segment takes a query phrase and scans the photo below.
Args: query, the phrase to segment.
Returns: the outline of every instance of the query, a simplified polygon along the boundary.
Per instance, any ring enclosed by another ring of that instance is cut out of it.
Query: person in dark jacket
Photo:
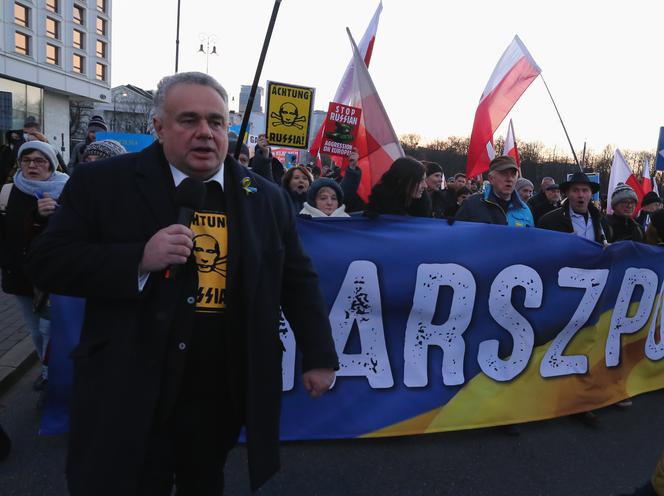
[[[601,243],[606,246],[611,232],[610,228],[601,213],[592,203],[592,195],[600,190],[600,185],[589,180],[583,172],[577,172],[567,181],[560,184],[560,188],[567,196],[560,208],[554,210],[541,217],[538,228],[573,234],[582,238]],[[587,411],[574,416],[588,426],[596,426],[600,419],[594,411]]]
[[[542,179],[540,186],[540,191],[529,199],[528,204],[532,211],[539,205],[547,202],[546,188],[550,185],[556,183],[552,177],[547,176]]]
[[[97,140],[96,133],[99,132],[107,132],[108,128],[107,124],[103,117],[99,115],[93,115],[90,119],[87,127],[85,140],[75,146],[70,155],[70,160],[67,166],[67,169],[70,174],[73,173],[77,165],[82,162],[86,147],[91,143]]]
[[[609,241],[612,242],[627,240],[638,242],[643,242],[645,238],[645,234],[643,228],[632,218],[633,216],[638,199],[636,192],[628,185],[623,183],[618,183],[615,188],[611,197],[611,206],[614,212],[607,216],[607,221],[612,230],[612,235]]]
[[[36,314],[34,306],[46,305],[45,300],[35,301],[35,288],[32,280],[25,270],[25,255],[30,244],[44,229],[57,207],[57,201],[64,186],[68,179],[67,175],[56,171],[58,164],[56,151],[50,144],[35,140],[26,142],[20,147],[17,157],[19,168],[14,177],[13,183],[4,185],[0,191],[0,211],[2,215],[0,221],[0,265],[2,269],[2,289],[5,293],[15,295],[39,357],[42,362],[42,373],[33,386],[37,390],[42,390],[48,378],[48,371],[45,361],[49,338],[49,321]]]
[[[592,204],[592,195],[599,191],[600,185],[589,180],[585,173],[577,172],[568,181],[561,183],[560,188],[567,196],[561,207],[550,212],[541,217],[538,227],[544,229],[575,234],[583,238],[603,244],[609,242],[611,230],[605,219],[597,208]]]
[[[266,135],[261,133],[258,137],[254,152],[254,156],[248,161],[248,165],[251,170],[265,178],[270,180],[281,185],[285,170],[283,164],[275,157],[271,154],[271,149],[268,145]],[[232,142],[229,146],[230,155],[234,153],[234,145]],[[242,159],[242,151],[238,159]],[[248,159],[248,148],[247,150],[247,161]],[[246,148],[247,145],[242,146]]]
[[[227,152],[228,96],[219,83],[206,74],[182,72],[161,80],[155,93],[153,124],[159,140],[138,153],[123,155],[80,168],[65,188],[58,213],[32,247],[27,264],[37,284],[55,293],[87,298],[81,341],[73,352],[74,374],[67,466],[68,491],[71,496],[169,496],[174,483],[178,494],[223,494],[223,468],[227,454],[237,440],[241,425],[245,425],[251,486],[254,491],[279,469],[279,420],[282,391],[282,347],[279,336],[280,307],[291,326],[302,354],[303,386],[313,397],[323,394],[331,386],[338,363],[326,308],[312,264],[302,247],[286,191],[237,163]],[[200,180],[206,193],[188,227],[178,223],[177,193]]]
[[[531,207],[536,226],[538,225],[539,219],[544,215],[560,207],[562,198],[561,195],[560,186],[555,183],[551,183],[544,186],[544,191],[545,201],[538,201],[535,205]]]
[[[444,217],[455,217],[458,211],[465,200],[472,194],[470,189],[465,186],[455,190],[457,201],[456,205],[453,207],[448,207],[444,213]]]
[[[651,221],[652,214],[663,208],[662,200],[655,191],[649,191],[644,197],[641,204],[641,209],[635,221],[645,230],[646,230]]]
[[[650,214],[651,221],[645,231],[645,240],[648,244],[657,245],[664,245],[664,210],[660,209]]]
[[[445,190],[440,189],[444,180],[443,169],[439,164],[434,162],[422,161],[425,166],[426,172],[426,193],[430,199],[432,210],[432,217],[437,218],[444,218],[446,215],[446,207],[448,207],[448,203],[445,196]]]
[[[289,195],[295,214],[297,214],[302,210],[303,206],[307,199],[307,193],[309,188],[313,181],[313,177],[309,170],[304,165],[296,165],[287,170],[282,179],[282,185]]]
[[[12,173],[17,164],[17,155],[21,145],[28,141],[34,141],[49,142],[45,135],[41,133],[40,124],[34,116],[28,116],[25,120],[22,130],[10,130],[5,134],[6,144],[0,147],[0,186],[4,184]],[[56,151],[59,163],[62,164],[60,154]]]
[[[533,227],[534,223],[530,209],[514,190],[517,179],[518,168],[514,159],[508,155],[494,158],[490,163],[489,174],[489,185],[483,193],[477,193],[467,198],[462,204],[455,216],[456,220],[494,224],[508,225],[516,227]]]
[[[372,189],[365,214],[371,216],[383,214],[404,215],[423,217],[431,217],[431,206],[428,196],[423,194],[426,188],[425,168],[422,163],[411,157],[401,157],[394,161],[389,170],[385,172],[379,181]]]

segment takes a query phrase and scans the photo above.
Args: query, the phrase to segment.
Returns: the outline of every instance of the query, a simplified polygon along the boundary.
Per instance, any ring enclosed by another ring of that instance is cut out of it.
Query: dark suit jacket
[[[185,364],[198,278],[193,263],[187,264],[175,279],[164,279],[164,273],[153,273],[142,293],[138,291],[137,270],[146,241],[159,230],[175,222],[174,183],[160,145],[156,143],[139,153],[122,156],[82,167],[68,183],[60,199],[61,207],[32,249],[28,261],[37,286],[54,293],[86,297],[87,305],[81,342],[72,355],[75,365],[74,389],[67,474],[72,495],[135,495],[150,428],[160,401],[159,393],[165,381],[177,380]],[[278,331],[281,304],[303,354],[303,369],[334,368],[338,365],[326,310],[310,260],[303,251],[295,228],[294,217],[285,191],[247,170],[228,156],[224,173],[226,207],[229,219],[229,286],[227,290],[227,322],[241,330],[245,340],[246,387],[244,407],[252,488],[260,487],[279,467],[278,447],[282,349]],[[239,187],[244,177],[249,177],[258,191],[249,195]],[[169,338],[176,316],[178,320],[178,343]],[[166,375],[163,363],[176,364]]]

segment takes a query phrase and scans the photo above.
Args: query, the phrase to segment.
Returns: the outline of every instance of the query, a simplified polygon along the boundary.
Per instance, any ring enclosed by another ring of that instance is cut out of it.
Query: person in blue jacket
[[[494,224],[499,224],[517,227],[534,227],[534,222],[531,210],[515,191],[515,187],[518,176],[518,168],[514,158],[507,156],[495,157],[491,162],[488,176],[490,185],[485,188],[483,192],[472,195],[465,200],[455,216],[456,220]]]

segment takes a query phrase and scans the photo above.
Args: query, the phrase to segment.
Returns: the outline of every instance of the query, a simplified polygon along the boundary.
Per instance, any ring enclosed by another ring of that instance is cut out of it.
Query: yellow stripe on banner
[[[610,405],[623,399],[664,387],[664,368],[661,362],[653,362],[645,357],[645,342],[654,311],[641,331],[635,334],[622,336],[621,363],[619,367],[607,368],[605,364],[605,347],[613,310],[603,313],[596,325],[586,327],[578,332],[565,351],[566,355],[587,355],[589,365],[589,374],[582,376],[578,375],[552,378],[541,378],[539,371],[541,360],[551,343],[534,348],[528,368],[512,382],[500,383],[480,373],[468,383],[445,405],[420,415],[364,435],[368,438],[450,431],[540,420],[582,412]],[[635,313],[638,303],[630,305],[630,316]],[[659,308],[659,295],[652,308]],[[656,335],[659,339],[659,322]]]

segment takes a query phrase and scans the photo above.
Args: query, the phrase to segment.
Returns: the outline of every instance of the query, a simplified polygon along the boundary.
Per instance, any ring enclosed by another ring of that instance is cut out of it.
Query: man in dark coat
[[[547,203],[548,201],[546,193],[546,188],[550,185],[556,183],[552,177],[547,176],[542,179],[541,184],[540,191],[529,199],[528,205],[534,213],[535,208],[542,204]],[[534,220],[537,221],[537,218]]]
[[[251,488],[259,488],[279,467],[279,425],[282,347],[278,333],[281,305],[303,355],[303,384],[313,397],[325,393],[331,384],[338,364],[325,307],[311,263],[301,246],[286,192],[227,157],[228,100],[225,90],[212,78],[202,73],[182,73],[162,79],[154,96],[154,127],[160,140],[141,152],[104,160],[80,169],[64,190],[58,214],[34,246],[28,261],[38,286],[55,293],[86,297],[87,305],[80,344],[74,351],[74,385],[67,467],[68,485],[71,495],[170,495],[174,484],[179,494],[222,494],[223,466],[243,424],[246,428]],[[204,206],[196,206],[190,227],[177,224],[176,186],[189,178],[205,181]]]
[[[540,219],[546,214],[560,207],[561,205],[561,197],[560,186],[554,182],[544,187],[544,193],[546,201],[537,202],[535,206],[531,208],[535,222],[536,227]]]
[[[562,203],[561,207],[541,217],[538,226],[539,228],[562,232],[573,233],[583,238],[602,243],[609,242],[611,230],[601,213],[592,203],[592,195],[599,191],[600,185],[589,180],[583,172],[577,172],[569,180],[560,184],[560,189],[567,195],[567,199]]]

